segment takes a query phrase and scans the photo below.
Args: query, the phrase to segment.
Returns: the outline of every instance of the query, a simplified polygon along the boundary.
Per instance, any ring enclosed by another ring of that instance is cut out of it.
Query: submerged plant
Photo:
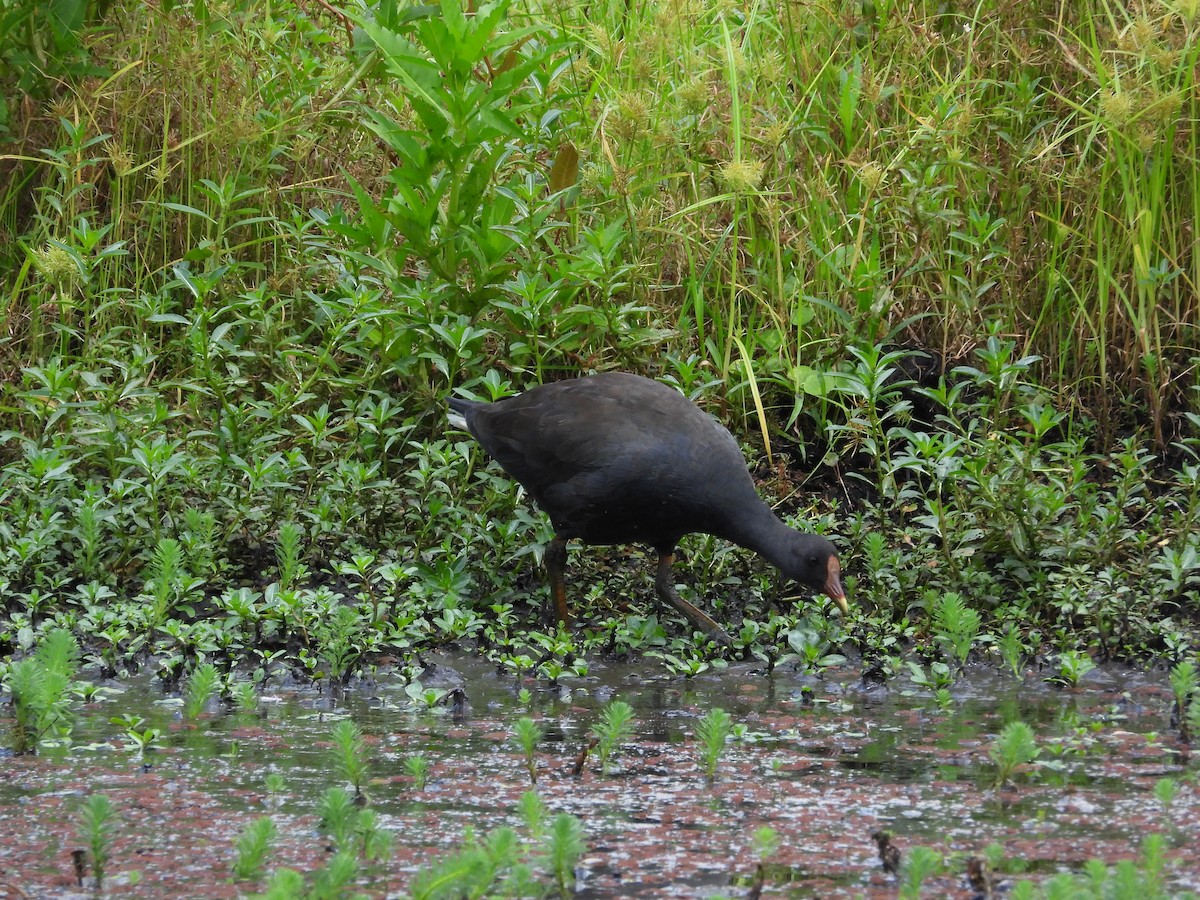
[[[960,668],[965,664],[975,641],[979,635],[981,624],[980,614],[967,606],[964,598],[956,592],[946,592],[935,598],[933,605],[932,618],[935,637],[951,648]]]
[[[543,735],[541,727],[530,717],[522,717],[517,722],[513,732],[524,755],[527,770],[532,784],[536,784],[537,778],[536,748]]]
[[[1015,720],[1004,727],[989,751],[989,755],[998,768],[995,785],[998,789],[1004,787],[1018,768],[1034,760],[1039,753],[1034,733],[1031,727],[1023,721]]]
[[[996,645],[1004,662],[1015,677],[1020,678],[1025,650],[1020,629],[1013,623],[1009,623],[996,641]]]
[[[606,774],[608,770],[608,763],[612,756],[632,735],[631,723],[633,718],[633,710],[629,704],[620,700],[613,700],[604,709],[601,720],[592,726],[592,732],[597,742],[596,749],[601,771]]]
[[[583,826],[578,818],[567,813],[559,813],[552,821],[547,837],[546,859],[559,891],[559,895],[564,898],[573,896],[575,883],[575,868],[586,847],[583,837]]]
[[[429,768],[429,761],[422,753],[416,753],[405,758],[404,767],[409,776],[413,779],[413,788],[418,791],[423,790],[426,785]]]
[[[97,893],[102,893],[104,879],[115,835],[116,813],[111,801],[105,794],[96,793],[88,796],[80,808],[78,829],[81,837],[87,846]]]
[[[262,875],[266,858],[277,833],[276,825],[269,816],[261,816],[246,825],[236,841],[236,857],[232,867],[236,880],[256,880]]]
[[[1086,674],[1095,668],[1096,664],[1089,654],[1071,649],[1061,651],[1058,657],[1058,670],[1057,674],[1048,679],[1073,687],[1077,686]]]
[[[359,810],[352,796],[341,786],[333,786],[324,791],[318,804],[319,828],[321,832],[328,835],[334,847],[341,851],[350,847],[350,839],[356,828]]]
[[[907,852],[906,859],[902,870],[899,897],[903,900],[917,900],[921,893],[921,886],[926,879],[940,871],[942,867],[942,856],[935,851],[925,846],[916,846]]]
[[[355,722],[349,719],[343,719],[335,724],[331,730],[331,737],[337,753],[338,763],[343,775],[353,788],[356,802],[362,802],[364,798],[362,787],[368,776],[368,766],[365,756],[365,746],[361,731]]]
[[[220,676],[216,666],[211,663],[206,663],[197,667],[192,673],[189,679],[185,690],[184,705],[184,718],[190,721],[194,721],[203,713],[216,691],[220,680]]]
[[[36,753],[38,744],[51,733],[68,734],[71,728],[72,700],[70,693],[73,678],[78,668],[78,645],[74,636],[65,628],[55,628],[44,636],[33,655],[14,663],[9,670],[7,682],[14,709],[13,752],[18,755]]]
[[[715,779],[716,770],[729,738],[733,731],[732,718],[723,709],[713,708],[697,723],[696,734],[700,744],[701,763],[708,783],[712,784]]]
[[[1191,739],[1189,707],[1196,704],[1198,681],[1196,666],[1189,660],[1182,660],[1171,669],[1169,678],[1175,700],[1174,717],[1179,726],[1182,738],[1185,742]]]

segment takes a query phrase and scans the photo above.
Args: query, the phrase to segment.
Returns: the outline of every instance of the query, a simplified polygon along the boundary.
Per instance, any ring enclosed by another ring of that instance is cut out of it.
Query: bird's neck
[[[786,549],[794,532],[780,520],[765,502],[756,497],[757,503],[754,507],[740,509],[738,517],[728,525],[723,537],[739,545],[756,552],[777,568],[782,568],[787,561]]]

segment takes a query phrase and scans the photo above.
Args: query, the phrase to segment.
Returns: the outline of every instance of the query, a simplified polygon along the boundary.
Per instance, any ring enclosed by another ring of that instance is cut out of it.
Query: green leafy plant
[[[1018,768],[1033,761],[1038,756],[1038,748],[1032,728],[1028,724],[1016,719],[1005,726],[989,750],[989,755],[997,767],[995,785],[998,789],[1007,785]]]
[[[996,645],[1005,664],[1016,678],[1021,678],[1025,649],[1020,630],[1014,623],[1009,623],[997,640]]]
[[[602,774],[607,774],[610,760],[614,754],[632,735],[633,708],[622,700],[612,700],[603,710],[600,721],[593,725],[591,731],[597,742],[597,754]]]
[[[979,634],[981,626],[981,615],[967,606],[964,598],[956,592],[947,592],[933,598],[932,617],[935,636],[952,650],[960,668],[964,665]]]
[[[931,662],[928,672],[917,661],[907,660],[907,665],[910,671],[910,680],[915,684],[936,692],[947,689],[954,683],[954,676],[949,666],[941,662]]]
[[[899,897],[905,900],[915,900],[921,896],[921,886],[926,879],[942,870],[943,862],[941,855],[930,848],[918,846],[907,852],[901,875]]]
[[[104,794],[92,793],[84,801],[78,810],[78,828],[82,839],[87,847],[97,893],[102,891],[116,833],[116,812],[111,800]]]
[[[351,719],[343,719],[334,724],[331,730],[331,736],[337,755],[338,764],[343,775],[353,788],[355,801],[361,803],[363,799],[362,788],[368,777],[369,767],[365,757],[365,743],[360,729]]]
[[[712,784],[715,779],[716,770],[729,738],[733,732],[733,722],[729,714],[719,708],[713,708],[697,724],[696,733],[700,746],[701,763],[708,783]]]
[[[148,756],[154,750],[162,736],[161,729],[151,727],[143,728],[145,721],[143,717],[132,715],[111,718],[110,722],[123,728],[125,737],[136,751],[138,757],[144,766],[148,765]]]
[[[532,784],[537,784],[537,774],[536,747],[544,735],[541,728],[531,717],[521,717],[517,722],[513,730],[513,734],[524,755],[527,770]]]
[[[328,836],[336,849],[344,851],[352,847],[352,838],[358,823],[359,808],[355,803],[353,796],[343,788],[336,786],[327,789],[322,793],[317,810],[320,831]]]
[[[560,813],[552,820],[547,836],[546,860],[561,897],[569,897],[574,893],[575,881],[575,868],[580,858],[586,849],[582,824],[578,818],[566,813]]]
[[[1183,739],[1189,742],[1191,735],[1189,716],[1189,707],[1197,702],[1200,684],[1195,664],[1189,660],[1182,660],[1172,667],[1169,677],[1175,701],[1174,716],[1179,725]]]
[[[429,761],[423,754],[417,753],[406,757],[404,761],[404,767],[409,776],[413,779],[413,788],[418,791],[423,790],[427,782],[429,770]]]
[[[439,12],[392,18],[377,15],[360,23],[391,77],[404,89],[391,98],[395,110],[367,109],[368,126],[401,160],[388,177],[390,202],[380,207],[357,185],[356,195],[375,250],[395,253],[390,270],[397,274],[408,269],[410,260],[419,260],[441,283],[439,294],[450,310],[474,315],[516,268],[514,256],[521,246],[518,235],[527,227],[542,229],[549,205],[541,213],[518,200],[523,173],[518,153],[537,146],[542,137],[530,127],[545,118],[548,104],[536,85],[545,85],[553,37],[547,31],[513,25],[506,2],[488,3],[469,16],[455,3],[445,2]],[[430,336],[443,345],[443,373],[452,379],[468,345],[487,333],[462,318],[430,326]],[[527,225],[522,221],[531,214],[537,217]]]
[[[815,671],[844,663],[846,659],[843,655],[829,652],[832,646],[830,639],[813,628],[797,628],[787,632],[788,645],[798,659],[798,665],[805,671]],[[780,662],[788,661],[791,657],[784,657]]]
[[[73,677],[78,667],[78,644],[71,632],[64,628],[56,628],[45,634],[33,655],[14,663],[9,669],[7,683],[14,707],[13,750],[17,755],[35,753],[39,744],[50,734],[69,735],[72,719],[72,698],[70,692]]]
[[[277,833],[276,825],[269,816],[261,816],[246,825],[237,840],[235,847],[237,854],[233,864],[233,875],[239,880],[256,880],[262,876],[266,860]]]
[[[215,665],[211,663],[206,663],[196,667],[192,673],[186,685],[184,697],[184,718],[190,721],[194,721],[200,717],[217,691],[220,684],[220,675]]]
[[[1055,680],[1072,687],[1078,686],[1083,677],[1095,668],[1096,664],[1089,654],[1071,649],[1060,651],[1058,658],[1058,672],[1048,680]]]

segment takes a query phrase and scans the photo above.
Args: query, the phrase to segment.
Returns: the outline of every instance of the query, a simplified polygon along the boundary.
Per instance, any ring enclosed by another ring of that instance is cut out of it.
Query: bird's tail
[[[468,431],[467,423],[463,413],[470,406],[470,402],[457,397],[452,397],[448,399],[449,409],[447,416],[447,421],[451,427],[464,431]]]

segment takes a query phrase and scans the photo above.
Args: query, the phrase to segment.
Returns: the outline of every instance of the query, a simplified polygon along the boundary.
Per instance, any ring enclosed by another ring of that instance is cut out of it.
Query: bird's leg
[[[567,540],[556,535],[546,547],[543,558],[549,583],[551,599],[556,622],[569,626],[571,621],[566,599],[565,576],[565,567],[567,556]]]
[[[675,556],[673,551],[659,551],[659,559],[656,580],[656,588],[660,598],[667,602],[683,615],[696,627],[703,631],[718,644],[728,647],[733,643],[725,630],[706,614],[680,597],[674,586],[671,569]]]

